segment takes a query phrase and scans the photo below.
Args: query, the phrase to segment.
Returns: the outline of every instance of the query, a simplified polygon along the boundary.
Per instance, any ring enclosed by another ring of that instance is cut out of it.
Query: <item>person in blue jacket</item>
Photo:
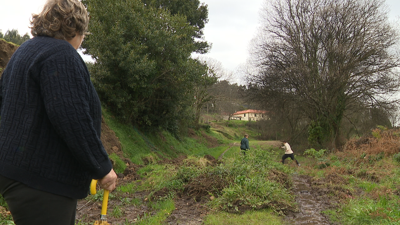
[[[86,9],[79,0],[48,0],[41,13],[33,16],[31,22],[31,32],[34,37],[22,44],[12,56],[0,79],[0,194],[4,197],[16,225],[74,225],[77,200],[88,196],[91,179],[98,179],[98,183],[102,188],[112,191],[116,188],[117,177],[110,160],[100,140],[101,124],[101,106],[99,98],[90,79],[90,75],[85,63],[77,51],[82,42],[88,27],[89,19]]]
[[[247,150],[248,150],[250,149],[249,145],[249,141],[248,139],[249,135],[247,134],[245,134],[243,140],[242,138],[240,148],[243,154],[245,155]]]

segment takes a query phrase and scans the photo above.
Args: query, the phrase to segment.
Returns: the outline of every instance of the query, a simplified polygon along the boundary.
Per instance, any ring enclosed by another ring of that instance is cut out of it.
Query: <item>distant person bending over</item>
[[[282,157],[282,164],[284,164],[285,159],[290,157],[291,159],[295,161],[298,166],[300,166],[299,162],[294,158],[294,155],[292,150],[290,146],[287,141],[283,141],[282,144],[283,144],[282,148],[285,149],[285,153]]]
[[[247,134],[245,134],[243,139],[241,140],[241,144],[240,148],[244,155],[245,155],[245,152],[250,149],[249,145],[249,141],[248,139],[249,135]]]

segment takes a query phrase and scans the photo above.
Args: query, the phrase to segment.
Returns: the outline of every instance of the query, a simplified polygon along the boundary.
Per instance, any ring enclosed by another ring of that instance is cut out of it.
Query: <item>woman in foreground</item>
[[[90,76],[85,64],[77,51],[83,40],[89,21],[86,9],[79,0],[48,0],[40,14],[33,16],[31,23],[31,33],[35,37],[21,45],[11,58],[0,80],[0,193],[6,200],[16,225],[40,224],[74,225],[77,200],[87,196],[91,179],[98,179],[101,187],[111,191],[115,189],[117,177],[106,152],[100,140],[101,124],[101,105],[97,94],[90,80]]]

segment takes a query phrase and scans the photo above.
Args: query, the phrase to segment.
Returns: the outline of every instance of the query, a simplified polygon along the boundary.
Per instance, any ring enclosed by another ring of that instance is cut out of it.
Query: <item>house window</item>
[[[246,117],[246,114],[244,114],[244,117]]]
[[[254,114],[255,118],[257,115],[258,114]]]

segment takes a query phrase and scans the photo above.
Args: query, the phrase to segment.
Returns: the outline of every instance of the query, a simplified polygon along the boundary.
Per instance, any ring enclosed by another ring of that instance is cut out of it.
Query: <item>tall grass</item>
[[[400,199],[397,197],[390,199],[386,196],[381,196],[378,200],[374,200],[367,198],[356,199],[350,201],[340,209],[335,211],[331,210],[326,211],[326,214],[329,215],[331,220],[345,225],[350,224],[372,224],[389,225],[400,224],[400,213],[399,209],[400,205],[399,201]]]

